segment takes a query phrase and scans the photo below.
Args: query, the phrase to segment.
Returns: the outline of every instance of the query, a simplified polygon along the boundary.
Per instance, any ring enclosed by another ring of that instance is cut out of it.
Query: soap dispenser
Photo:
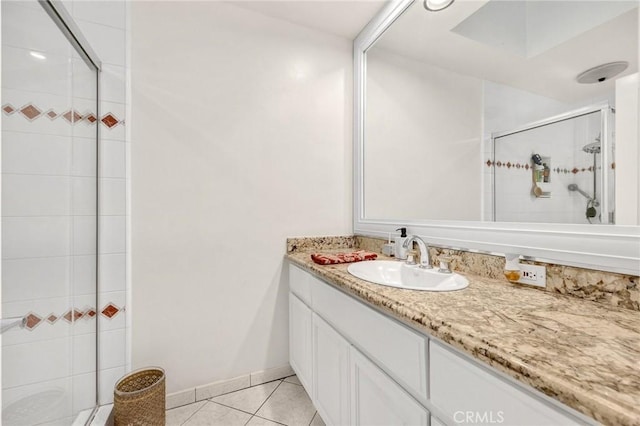
[[[408,249],[403,247],[403,245],[407,239],[407,232],[406,234],[407,228],[405,227],[402,227],[395,230],[400,231],[401,235],[399,237],[395,237],[395,257],[399,259],[403,259],[403,260],[407,259],[407,253]]]

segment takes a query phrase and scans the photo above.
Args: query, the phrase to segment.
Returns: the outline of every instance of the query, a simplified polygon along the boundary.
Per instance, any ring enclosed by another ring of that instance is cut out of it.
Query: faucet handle
[[[448,256],[443,256],[439,257],[439,267],[438,272],[443,273],[451,274],[452,272],[449,267],[449,263],[451,262],[452,258]]]
[[[417,264],[416,260],[418,253],[417,251],[412,249],[413,250],[407,250],[407,259],[405,263],[408,265],[415,265]]]

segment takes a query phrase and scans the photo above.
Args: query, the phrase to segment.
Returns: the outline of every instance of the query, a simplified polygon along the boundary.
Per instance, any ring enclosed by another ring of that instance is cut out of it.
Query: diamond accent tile
[[[13,114],[16,110],[13,106],[9,104],[5,104],[2,108],[3,111],[8,115],[9,115]]]
[[[121,310],[117,306],[111,303],[110,303],[102,310],[102,314],[108,318],[112,318]]]
[[[25,327],[30,330],[32,330],[40,324],[42,320],[43,319],[33,313],[29,313],[26,317],[26,322]]]
[[[109,128],[112,128],[118,124],[118,119],[110,113],[107,113],[107,114],[103,116],[101,120],[103,124]]]
[[[62,114],[63,118],[69,122],[70,123],[74,123],[80,121],[83,117],[77,111],[73,110],[70,110]]]
[[[83,317],[84,316],[84,312],[80,311],[76,309],[74,309],[73,312],[73,320],[76,321]]]
[[[29,105],[24,106],[20,111],[25,117],[31,121],[32,121],[37,118],[41,115],[41,111],[33,105],[31,104],[27,104]]]
[[[55,119],[59,116],[54,110],[50,109],[45,114],[50,120],[54,120]]]
[[[97,117],[92,113],[86,113],[84,119],[87,121],[92,124],[96,122],[97,121]]]
[[[71,309],[62,315],[58,315],[52,312],[47,315],[42,317],[33,312],[29,312],[25,317],[26,321],[25,327],[31,330],[35,328],[40,324],[46,322],[52,325],[63,319],[69,323],[72,324],[81,319],[90,320],[94,318],[98,313],[95,308],[88,306],[83,309],[84,310]],[[125,307],[120,308],[110,302],[103,310],[103,314],[109,318],[110,318],[121,312],[125,312]]]

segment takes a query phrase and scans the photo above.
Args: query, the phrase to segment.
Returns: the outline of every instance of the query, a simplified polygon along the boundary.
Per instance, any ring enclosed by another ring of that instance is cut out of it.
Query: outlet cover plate
[[[526,264],[520,264],[521,273],[521,277],[518,281],[518,283],[526,284],[544,288],[546,285],[546,268],[542,266]]]

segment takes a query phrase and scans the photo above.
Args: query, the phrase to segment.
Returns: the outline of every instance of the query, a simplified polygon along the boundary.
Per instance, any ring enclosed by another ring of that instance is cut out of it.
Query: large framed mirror
[[[435,245],[502,254],[513,251],[541,261],[635,274],[640,274],[640,159],[638,117],[638,1],[457,0],[441,11],[426,10],[422,1],[394,0],[369,23],[354,42],[355,97],[354,204],[354,230],[356,234],[384,237],[401,225]]]

